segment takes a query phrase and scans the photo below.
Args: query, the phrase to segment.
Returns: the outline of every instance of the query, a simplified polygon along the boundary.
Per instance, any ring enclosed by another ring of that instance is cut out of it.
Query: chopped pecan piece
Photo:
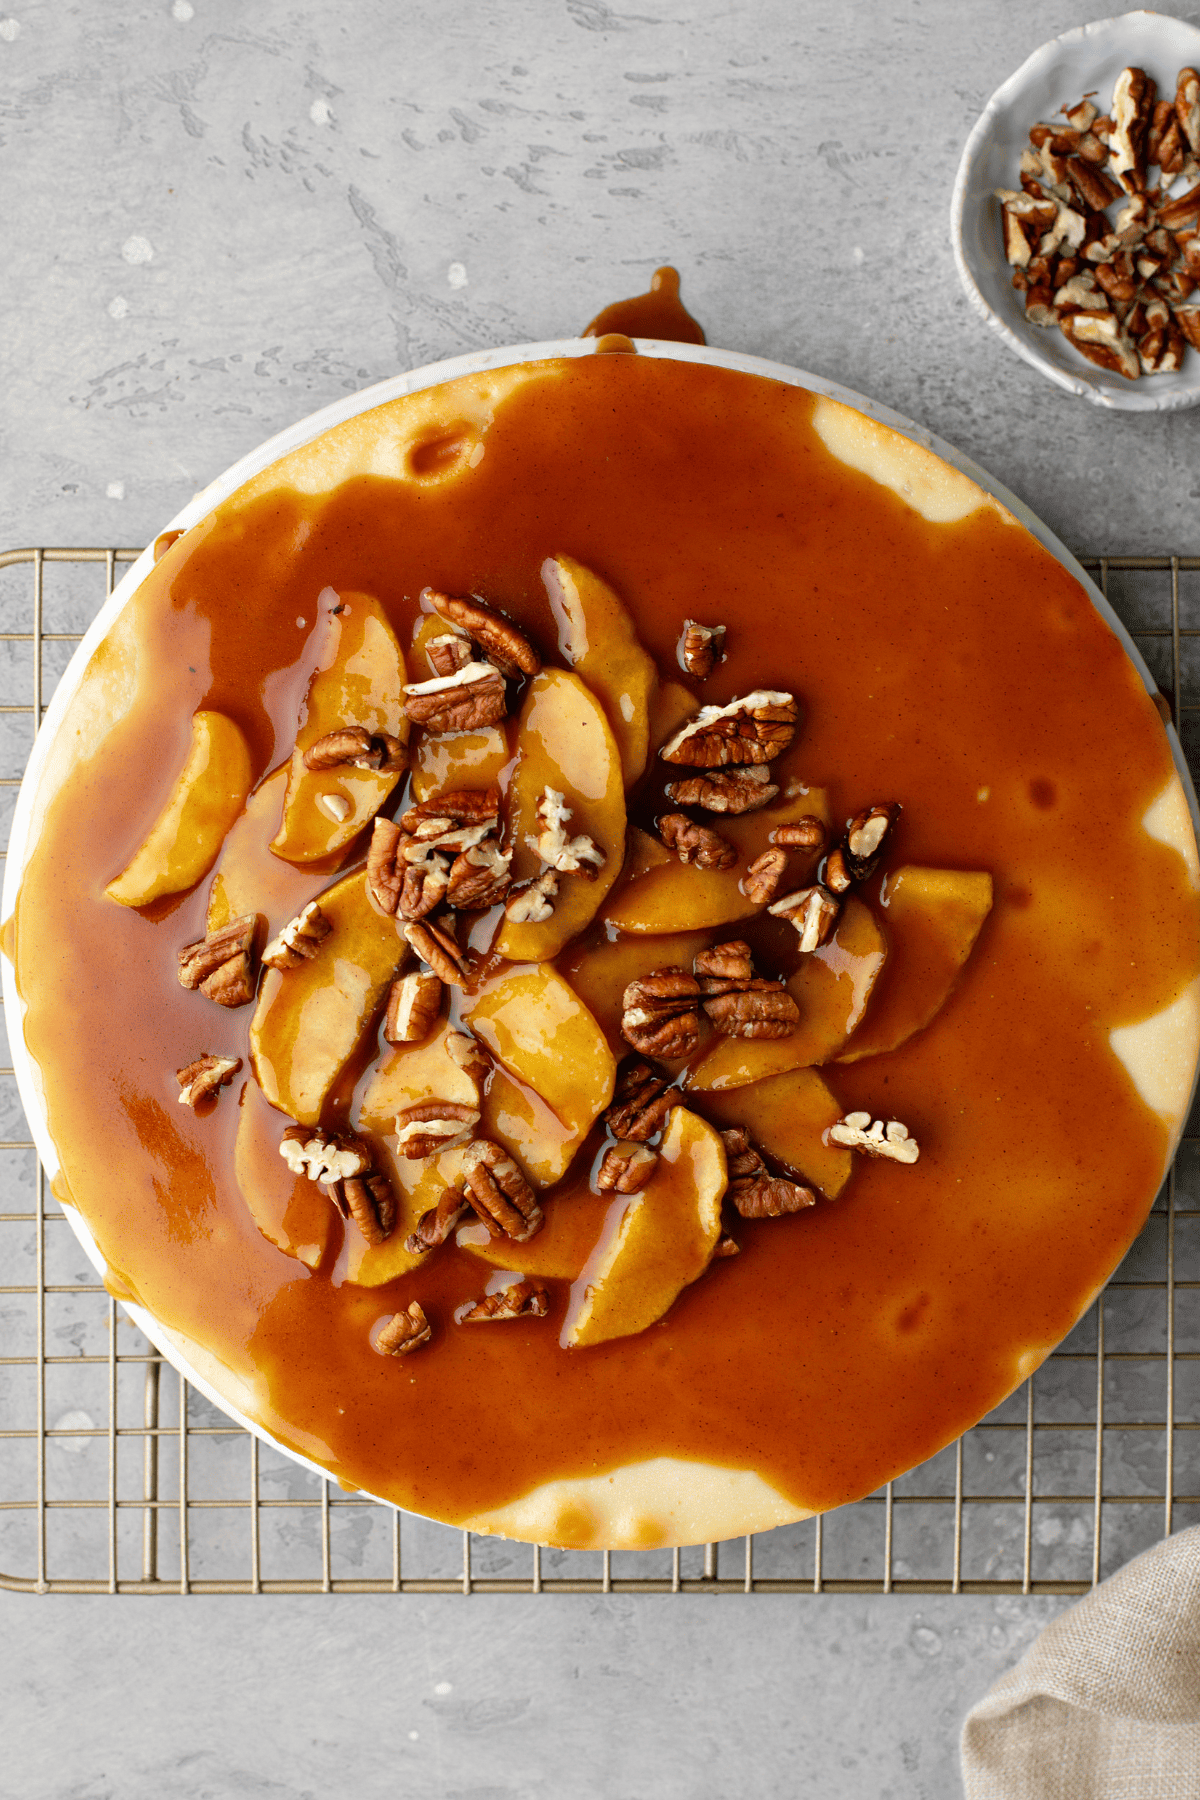
[[[824,875],[824,884],[833,895],[842,896],[852,887],[854,878],[850,871],[846,851],[844,845],[837,845],[826,860]]]
[[[704,679],[710,674],[718,659],[723,653],[723,643],[726,632],[726,626],[707,627],[689,619],[685,620],[684,629],[677,648],[677,655],[681,666],[695,678]]]
[[[395,1356],[409,1354],[431,1341],[431,1327],[419,1302],[412,1301],[406,1310],[398,1311],[374,1336],[374,1347],[382,1354]]]
[[[1067,178],[1085,207],[1100,213],[1122,193],[1122,187],[1108,175],[1107,171],[1080,157],[1071,159],[1066,165]]]
[[[669,813],[661,817],[658,822],[661,840],[668,848],[673,849],[681,862],[687,864],[694,862],[702,870],[726,870],[735,866],[738,860],[737,849],[713,829],[693,823],[684,813]]]
[[[713,1252],[713,1259],[725,1259],[740,1254],[741,1247],[731,1235],[723,1232],[719,1238]]]
[[[541,667],[540,658],[527,638],[506,619],[481,602],[463,597],[449,596],[426,589],[422,597],[430,603],[436,612],[481,647],[503,675],[511,679],[536,675]]]
[[[826,828],[820,819],[812,815],[805,815],[799,819],[775,828],[770,834],[770,842],[775,845],[818,853],[826,846]]]
[[[354,725],[340,727],[317,740],[303,752],[304,766],[312,771],[323,771],[343,766],[376,771],[395,771],[403,768],[405,758],[403,745],[400,740],[387,734],[371,735],[364,727]]]
[[[659,751],[663,761],[703,768],[768,763],[788,748],[796,732],[799,710],[795,697],[789,693],[770,690],[757,690],[722,707],[705,707]]]
[[[873,871],[882,855],[885,844],[900,815],[900,806],[896,803],[880,803],[865,809],[855,816],[848,827],[844,841],[844,854],[849,872],[855,881],[866,880]]]
[[[769,906],[767,911],[773,916],[788,918],[800,935],[800,950],[807,955],[827,942],[835,927],[840,911],[840,901],[824,887],[818,884],[784,896]]]
[[[679,1098],[666,1078],[658,1075],[644,1062],[634,1061],[618,1079],[612,1103],[603,1115],[609,1129],[617,1139],[645,1142],[663,1128],[668,1113]]]
[[[848,1114],[828,1129],[826,1136],[830,1143],[859,1150],[870,1156],[885,1158],[904,1164],[914,1164],[919,1158],[918,1142],[909,1136],[907,1128],[898,1121],[873,1120],[868,1112],[856,1111]]]
[[[175,1073],[181,1088],[179,1103],[193,1107],[201,1100],[217,1095],[221,1087],[227,1084],[242,1067],[242,1060],[217,1056],[203,1052],[200,1057]]]
[[[447,985],[462,986],[468,970],[468,964],[445,920],[439,924],[427,919],[407,923],[403,928],[405,938],[416,953]]]
[[[793,1034],[799,1021],[799,1008],[782,983],[755,977],[749,945],[739,939],[697,954],[693,966],[704,995],[703,1009],[713,1026],[722,1035],[753,1039],[779,1039]]]
[[[470,639],[456,630],[426,641],[425,650],[429,662],[436,676],[452,676],[473,660]]]
[[[553,901],[557,897],[559,885],[558,873],[553,869],[548,869],[531,882],[512,894],[505,904],[506,917],[513,923],[541,923],[553,914]]]
[[[598,1190],[629,1194],[641,1191],[651,1180],[659,1155],[641,1143],[621,1143],[606,1150],[596,1177]]]
[[[681,968],[673,967],[659,970],[629,984],[623,994],[622,1034],[634,1049],[644,1054],[667,1058],[687,1056],[699,1041],[700,1017],[698,1007],[701,987],[694,977]]]
[[[255,973],[253,965],[253,948],[258,916],[251,914],[237,917],[224,927],[178,951],[180,985],[190,990],[198,989],[209,998],[226,1007],[237,1007],[253,1001],[255,989]]]
[[[394,980],[390,988],[383,1030],[386,1041],[394,1045],[419,1042],[429,1034],[440,1012],[443,985],[439,977],[428,969],[411,972]]]
[[[564,794],[547,786],[538,800],[536,813],[538,831],[536,836],[527,836],[526,843],[552,868],[565,873],[576,873],[593,880],[606,860],[605,852],[586,834],[568,838],[565,824],[573,815],[572,809],[566,806]]]
[[[464,1153],[462,1178],[466,1199],[493,1236],[504,1236],[522,1243],[534,1236],[544,1223],[544,1217],[531,1186],[513,1158],[499,1145],[489,1140],[478,1140]]]
[[[478,844],[459,853],[451,867],[445,896],[447,905],[460,910],[484,909],[502,901],[510,888],[512,851],[503,851],[495,838],[487,837]]]
[[[337,823],[343,823],[350,815],[352,809],[350,801],[343,796],[335,793],[321,793],[316,796],[316,804],[331,818]]]
[[[734,1127],[720,1132],[726,1151],[729,1182],[726,1194],[741,1216],[753,1219],[781,1216],[803,1210],[817,1202],[813,1190],[783,1178],[771,1175],[744,1127]]]
[[[263,963],[280,971],[297,967],[316,956],[319,945],[331,932],[332,926],[315,900],[302,909],[265,948],[262,954]]]
[[[543,1317],[548,1309],[548,1295],[544,1283],[533,1279],[524,1279],[455,1311],[455,1318],[458,1323],[492,1322],[523,1317]]]
[[[450,864],[447,858],[431,850],[418,861],[405,861],[398,905],[399,917],[408,921],[420,920],[439,906],[447,897],[450,879]]]
[[[329,1133],[317,1126],[309,1127],[296,1124],[285,1129],[279,1148],[280,1154],[293,1172],[325,1186],[371,1172],[374,1163],[373,1153],[365,1140],[351,1132]]]
[[[725,770],[715,769],[705,774],[694,775],[666,785],[666,796],[677,806],[697,806],[716,813],[741,814],[762,807],[779,794],[779,787],[770,781],[768,767],[765,763],[747,765]]]
[[[1156,83],[1140,68],[1128,67],[1118,76],[1113,93],[1113,130],[1111,142],[1111,169],[1127,192],[1138,193],[1144,189],[1146,172],[1146,141],[1157,97]]]
[[[1129,379],[1137,378],[1141,370],[1135,346],[1114,314],[1090,314],[1080,313],[1063,318],[1060,322],[1060,328],[1069,341],[1090,361],[1100,367]]]
[[[394,1228],[396,1213],[395,1197],[387,1177],[379,1172],[373,1171],[363,1175],[350,1177],[330,1186],[329,1192],[343,1217],[354,1221],[367,1243],[374,1246],[385,1242]]]
[[[385,916],[394,916],[398,909],[403,886],[405,869],[400,857],[401,831],[394,821],[376,815],[367,854],[366,881],[368,898],[375,909]]]
[[[1193,154],[1200,157],[1200,74],[1195,68],[1185,67],[1179,71],[1174,106],[1180,130]]]
[[[1200,220],[1200,181],[1183,193],[1169,200],[1160,207],[1158,214],[1159,224],[1174,232],[1187,227],[1194,228]]]
[[[397,1151],[402,1157],[419,1160],[439,1154],[444,1150],[468,1143],[480,1118],[480,1110],[459,1103],[437,1100],[415,1104],[397,1114]]]
[[[756,905],[762,906],[773,900],[781,884],[787,865],[786,852],[780,848],[771,848],[759,855],[749,866],[739,885],[746,898]]]
[[[431,734],[478,730],[505,718],[507,707],[504,680],[498,668],[488,663],[470,662],[451,676],[440,676],[423,683],[405,685],[404,705],[406,716]]]
[[[461,1032],[448,1033],[445,1042],[445,1049],[455,1063],[481,1088],[493,1066],[490,1053],[474,1036]]]
[[[436,1206],[429,1209],[420,1216],[414,1231],[405,1241],[404,1248],[408,1253],[423,1255],[442,1245],[465,1213],[471,1210],[461,1190],[456,1187],[446,1187]]]

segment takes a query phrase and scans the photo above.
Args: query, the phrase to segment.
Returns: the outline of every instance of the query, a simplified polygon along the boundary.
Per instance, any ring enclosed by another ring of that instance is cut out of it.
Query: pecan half
[[[403,929],[405,938],[416,953],[447,985],[462,986],[468,970],[468,964],[445,920],[441,924],[426,919],[405,924]]]
[[[533,1279],[525,1279],[456,1310],[455,1319],[459,1324],[501,1321],[521,1317],[543,1317],[548,1309],[548,1295],[544,1283]]]
[[[443,1244],[459,1221],[470,1209],[462,1191],[456,1187],[446,1187],[436,1206],[427,1210],[419,1218],[414,1232],[405,1240],[404,1249],[411,1254],[426,1254]]]
[[[817,1202],[814,1190],[782,1178],[772,1176],[744,1127],[733,1127],[719,1133],[726,1148],[729,1182],[726,1193],[740,1215],[752,1219],[781,1216],[803,1210]]]
[[[621,1031],[627,1042],[642,1054],[667,1058],[687,1056],[699,1041],[700,1017],[698,1007],[701,987],[694,977],[680,967],[660,969],[629,984],[624,991]]]
[[[616,1138],[644,1142],[662,1130],[671,1107],[678,1102],[678,1096],[666,1078],[658,1075],[644,1062],[634,1061],[618,1076],[613,1101],[603,1115],[605,1123]]]
[[[419,1302],[412,1301],[406,1310],[398,1311],[374,1336],[374,1347],[380,1353],[386,1355],[407,1355],[428,1343],[432,1335],[431,1327]]]
[[[374,1161],[373,1152],[364,1139],[351,1132],[330,1133],[318,1126],[308,1127],[297,1124],[286,1128],[279,1147],[280,1154],[293,1172],[325,1186],[371,1172]]]
[[[673,850],[683,864],[695,863],[702,870],[724,870],[734,867],[739,859],[737,849],[713,829],[693,823],[684,813],[668,813],[658,820],[659,833],[664,845]]]
[[[867,1155],[889,1159],[904,1164],[913,1164],[919,1159],[919,1146],[916,1140],[910,1137],[907,1128],[898,1121],[877,1119],[873,1121],[869,1112],[856,1111],[848,1114],[828,1129],[826,1136],[829,1142],[840,1146],[859,1150]]]
[[[454,790],[431,796],[409,807],[400,820],[400,829],[405,836],[438,848],[460,849],[480,840],[453,836],[455,827],[482,827],[483,834],[496,831],[499,823],[500,793],[497,783],[483,789]]]
[[[853,880],[862,881],[868,878],[879,862],[887,840],[899,819],[901,808],[897,803],[878,803],[859,812],[848,826],[842,848],[848,872]]]
[[[739,885],[746,898],[756,905],[765,905],[773,899],[777,893],[787,866],[787,857],[784,849],[772,848],[759,855],[749,866]]]
[[[405,868],[400,856],[401,829],[394,821],[376,816],[367,853],[366,884],[368,897],[373,907],[385,916],[394,916],[397,912],[403,885]]]
[[[768,763],[788,748],[796,732],[799,709],[793,694],[772,690],[757,690],[722,707],[706,706],[664,746],[659,755],[667,762],[705,768]]]
[[[417,970],[395,979],[390,988],[383,1030],[386,1041],[394,1045],[419,1042],[428,1035],[440,1013],[443,985],[439,977],[430,970]]]
[[[403,1157],[418,1160],[436,1155],[447,1149],[468,1143],[480,1118],[480,1110],[459,1103],[435,1100],[410,1106],[397,1114],[397,1152]]]
[[[403,873],[397,910],[401,918],[410,921],[422,919],[446,899],[449,887],[451,865],[448,859],[431,850],[418,861],[402,863]]]
[[[800,935],[800,950],[807,955],[827,942],[835,927],[840,911],[840,901],[824,887],[818,884],[784,896],[767,907],[770,915],[788,919]]]
[[[564,794],[547,786],[539,798],[536,815],[538,829],[536,837],[527,835],[526,842],[552,868],[561,872],[578,874],[593,880],[606,860],[605,853],[587,834],[569,838],[565,829],[566,823],[573,815],[572,809],[566,806]]]
[[[827,836],[823,821],[812,815],[805,815],[799,819],[775,828],[770,832],[770,842],[774,845],[818,853],[825,848]]]
[[[449,596],[426,589],[423,595],[437,613],[483,648],[496,667],[508,678],[537,675],[541,667],[540,658],[528,639],[506,619],[481,602],[463,597]]]
[[[320,943],[332,932],[332,926],[315,900],[304,907],[265,948],[262,954],[262,962],[281,971],[297,967],[307,960],[315,959]]]
[[[677,806],[696,806],[715,813],[740,814],[760,808],[776,797],[780,790],[769,778],[770,772],[765,763],[735,767],[728,770],[715,769],[708,773],[695,775],[667,784],[665,791],[668,798]]]
[[[226,1007],[237,1007],[253,1001],[255,990],[255,971],[253,965],[253,948],[257,925],[257,914],[238,916],[225,926],[178,951],[180,985],[190,990],[198,989],[209,998]]]
[[[222,1087],[229,1083],[242,1066],[242,1059],[221,1057],[203,1052],[200,1057],[175,1073],[180,1086],[179,1103],[193,1107],[201,1100],[217,1095]]]
[[[629,1194],[641,1191],[649,1183],[659,1159],[658,1154],[642,1144],[626,1143],[615,1145],[606,1150],[596,1177],[598,1190]]]
[[[498,668],[488,663],[470,662],[451,676],[440,676],[423,683],[405,685],[404,709],[407,717],[431,734],[478,730],[505,718],[507,707],[504,680]]]
[[[499,1145],[489,1140],[478,1140],[464,1153],[462,1181],[466,1199],[493,1236],[504,1236],[522,1243],[534,1236],[545,1220],[532,1188],[513,1158]]]
[[[464,910],[485,909],[503,900],[510,886],[512,850],[504,851],[496,839],[489,837],[458,854],[450,868],[446,893],[446,904],[453,908]]]
[[[493,1066],[490,1054],[475,1036],[462,1032],[451,1032],[445,1038],[445,1049],[452,1059],[475,1083],[478,1088],[482,1087]]]
[[[697,954],[693,966],[704,995],[703,1010],[715,1029],[722,1035],[751,1039],[779,1039],[793,1034],[801,1016],[794,998],[781,983],[755,977],[749,945],[737,939]]]
[[[363,1175],[350,1177],[330,1186],[330,1194],[345,1219],[352,1219],[369,1245],[376,1246],[386,1241],[394,1228],[396,1216],[395,1197],[387,1177],[379,1172],[373,1171]]]
[[[404,746],[399,739],[383,733],[372,735],[364,727],[353,725],[340,727],[318,739],[303,752],[304,766],[314,772],[342,767],[349,767],[377,771],[396,771],[403,768],[405,760]]]
[[[506,918],[515,923],[541,923],[553,914],[553,901],[557,897],[559,886],[558,873],[553,869],[548,869],[535,879],[511,895],[505,905]]]
[[[723,643],[726,633],[726,626],[707,627],[689,619],[685,623],[677,648],[678,661],[687,673],[698,679],[704,679],[710,674],[719,657],[723,655]]]

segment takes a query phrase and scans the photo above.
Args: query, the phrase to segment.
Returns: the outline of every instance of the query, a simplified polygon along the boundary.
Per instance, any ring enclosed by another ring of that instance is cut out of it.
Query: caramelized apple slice
[[[718,1039],[688,1074],[686,1085],[690,1093],[741,1087],[786,1070],[804,1068],[831,1060],[844,1047],[849,1034],[858,1027],[888,954],[887,939],[875,913],[853,894],[845,902],[834,934],[828,943],[806,957],[787,984],[800,1009],[800,1023],[791,1037],[775,1040]]]
[[[281,923],[296,915],[313,895],[314,882],[321,876],[312,866],[296,866],[283,862],[270,852],[270,841],[277,829],[290,770],[287,765],[275,770],[254,791],[226,837],[211,884],[205,930],[211,934],[239,916],[257,912]]]
[[[642,645],[626,608],[617,595],[598,575],[572,558],[558,555],[543,562],[542,577],[558,629],[559,651],[601,701],[620,751],[625,787],[632,787],[644,774],[649,754],[649,707],[658,682],[655,664]]]
[[[950,995],[973,948],[993,901],[993,881],[989,872],[936,869],[905,864],[886,879],[882,894],[890,946],[887,972],[871,1002],[870,1010],[838,1061],[849,1062],[895,1049],[932,1020]]]
[[[376,914],[367,896],[364,870],[349,874],[317,898],[331,929],[315,956],[295,969],[266,969],[250,1031],[250,1053],[255,1076],[270,1103],[303,1124],[317,1123],[323,1101],[343,1067],[355,1051],[381,1003],[391,979],[410,952],[392,920]]]
[[[252,777],[250,753],[244,735],[234,721],[218,711],[199,710],[192,716],[192,748],[167,802],[125,870],[106,886],[108,897],[126,906],[139,907],[167,895],[183,892],[197,883],[215,863],[225,837],[245,804]]]
[[[284,1252],[314,1269],[323,1260],[332,1231],[340,1228],[341,1220],[327,1191],[303,1175],[295,1175],[278,1152],[286,1123],[275,1109],[267,1103],[254,1081],[247,1081],[242,1091],[234,1153],[235,1179],[260,1233]]]
[[[656,750],[662,747],[682,725],[696,714],[700,704],[692,691],[679,682],[668,682],[660,685],[652,696],[650,704],[650,737],[652,747]]]
[[[319,771],[306,768],[303,754],[314,742],[343,726],[362,726],[371,736],[386,735],[404,745],[408,737],[408,722],[403,711],[404,657],[381,603],[371,595],[323,589],[318,601],[323,631],[317,666],[309,687],[303,722],[298,730],[280,829],[270,848],[289,862],[305,863],[324,858],[347,844],[371,820],[399,780],[402,771],[361,769],[345,765]]]
[[[603,1033],[590,1011],[558,972],[545,964],[504,972],[461,1000],[461,1018],[489,1049],[499,1064],[541,1100],[571,1135],[550,1160],[557,1163],[573,1154],[612,1097],[617,1064]],[[522,1163],[526,1160],[515,1140],[512,1145]],[[563,1161],[554,1179],[566,1168]]]
[[[535,1187],[549,1187],[561,1179],[573,1160],[586,1134],[563,1123],[533,1089],[518,1081],[497,1064],[492,1071],[483,1100],[480,1134],[504,1145],[513,1154]]]
[[[621,1035],[624,988],[660,968],[678,965],[690,970],[693,957],[711,942],[712,932],[680,932],[667,937],[652,937],[641,934],[598,943],[582,949],[573,949],[563,963],[561,972],[601,1026],[618,1058],[629,1054],[629,1047]]]
[[[721,1230],[721,1202],[727,1183],[726,1156],[718,1131],[698,1116],[679,1106],[671,1112],[654,1175],[642,1192],[614,1200],[601,1239],[573,1288],[561,1339],[564,1347],[585,1347],[641,1332],[663,1316],[685,1286],[696,1279],[709,1264]]]
[[[527,841],[538,836],[537,806],[547,787],[563,794],[572,814],[568,834],[589,836],[605,853],[605,861],[591,880],[579,874],[562,874],[552,916],[540,923],[504,921],[494,948],[512,962],[541,962],[551,958],[592,921],[620,872],[624,852],[625,800],[620,754],[602,706],[576,674],[546,668],[531,681],[520,718],[517,761],[507,795],[514,852],[513,875],[517,883],[537,874],[544,865]]]
[[[494,725],[478,731],[445,734],[417,732],[410,754],[413,802],[419,802],[439,792],[484,788],[499,780],[512,755],[504,725]],[[451,632],[447,623],[434,613],[421,617],[413,634],[412,656],[416,666],[412,678],[418,682],[434,672],[432,664],[426,667],[429,640]]]
[[[636,861],[603,911],[605,922],[627,932],[663,933],[721,926],[753,915],[762,909],[742,893],[740,884],[750,863],[769,846],[769,832],[810,814],[829,825],[830,813],[826,791],[796,783],[789,784],[791,791],[764,809],[735,816],[713,815],[712,827],[739,850],[739,864],[729,871],[707,870],[683,863],[668,853],[645,869]],[[792,854],[786,879],[800,886],[816,859],[814,855],[796,852]]]
[[[758,1149],[784,1166],[787,1172],[818,1188],[830,1200],[838,1197],[853,1171],[853,1153],[825,1143],[823,1133],[843,1116],[843,1109],[815,1069],[796,1069],[729,1092],[705,1095],[705,1110],[722,1128],[743,1125]]]

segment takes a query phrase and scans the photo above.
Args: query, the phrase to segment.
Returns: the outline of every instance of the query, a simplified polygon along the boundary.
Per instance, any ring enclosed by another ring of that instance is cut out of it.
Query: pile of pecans
[[[1180,70],[1173,98],[1159,100],[1155,81],[1140,68],[1128,67],[1114,85],[1111,114],[1102,116],[1090,96],[1064,111],[1066,124],[1035,123],[1020,165],[1020,190],[999,189],[1006,260],[1014,267],[1013,286],[1024,294],[1026,318],[1040,326],[1057,328],[1090,362],[1128,379],[1180,370],[1188,343],[1200,351],[1200,306],[1187,303],[1200,278],[1200,73],[1190,67]]]

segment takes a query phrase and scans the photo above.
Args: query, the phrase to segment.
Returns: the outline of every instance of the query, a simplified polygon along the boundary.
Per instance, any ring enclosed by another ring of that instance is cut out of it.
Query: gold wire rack
[[[816,1520],[725,1544],[639,1553],[563,1552],[471,1536],[340,1491],[236,1426],[174,1373],[95,1278],[43,1176],[6,1057],[0,1084],[0,1588],[37,1593],[662,1593],[1079,1593],[1155,1540],[1200,1517],[1200,1134],[1194,1117],[1145,1229],[1112,1281],[1063,1345],[1014,1396],[938,1456],[862,1501]],[[0,553],[0,802],[4,835],[34,731],[69,655],[136,549],[21,549]],[[1167,698],[1194,770],[1200,675],[1200,556],[1086,557],[1082,559],[1133,635]]]

